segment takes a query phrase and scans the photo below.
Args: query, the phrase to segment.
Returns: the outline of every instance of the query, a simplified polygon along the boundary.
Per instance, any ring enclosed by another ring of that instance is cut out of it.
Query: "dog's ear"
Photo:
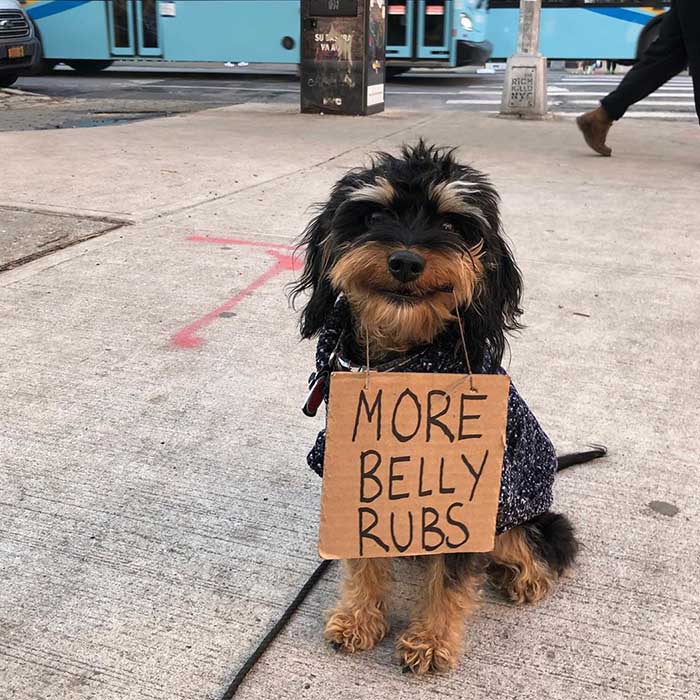
[[[496,263],[494,272],[493,289],[500,311],[504,331],[512,331],[521,328],[518,318],[522,313],[521,303],[522,295],[522,275],[509,246],[502,233],[497,238],[496,255]]]
[[[484,347],[488,347],[491,360],[496,363],[501,362],[506,346],[506,333],[522,328],[518,318],[522,313],[521,303],[522,291],[522,276],[509,246],[498,226],[496,235],[490,236],[486,254],[483,259],[485,270],[485,275],[474,302],[466,311],[471,335],[470,350],[479,361],[483,360]]]
[[[301,311],[300,328],[302,338],[309,339],[316,335],[323,325],[335,302],[336,295],[327,277],[329,259],[323,247],[330,233],[332,216],[327,205],[307,226],[302,236],[299,247],[305,249],[305,261],[304,268],[297,282],[292,285],[290,295],[293,304],[300,295],[308,291],[312,295]]]

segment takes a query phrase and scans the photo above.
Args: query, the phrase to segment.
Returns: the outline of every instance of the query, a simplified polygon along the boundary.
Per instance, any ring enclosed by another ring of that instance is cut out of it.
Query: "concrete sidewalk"
[[[550,599],[535,608],[515,609],[490,592],[469,626],[467,648],[460,670],[449,676],[421,680],[402,675],[392,656],[392,639],[405,623],[418,586],[415,567],[401,565],[391,636],[376,650],[357,657],[338,656],[322,644],[322,612],[334,601],[338,572],[334,567],[247,679],[237,698],[315,698],[618,699],[684,700],[700,696],[699,555],[699,286],[698,135],[690,125],[654,123],[621,123],[612,133],[613,159],[601,159],[588,153],[571,122],[520,122],[461,113],[388,113],[367,119],[301,116],[289,109],[249,105],[110,128],[0,134],[5,171],[0,206],[131,222],[100,236],[0,274],[0,396],[0,699],[218,699],[238,668],[314,569],[320,483],[303,461],[321,423],[300,414],[314,348],[300,343],[283,292],[297,264],[289,247],[309,216],[308,205],[324,197],[337,177],[376,149],[390,149],[419,137],[459,147],[461,157],[490,173],[503,198],[504,220],[526,279],[526,330],[512,342],[511,376],[561,450],[600,441],[612,450],[608,460],[560,475],[556,506],[574,519],[584,546],[579,566]]]

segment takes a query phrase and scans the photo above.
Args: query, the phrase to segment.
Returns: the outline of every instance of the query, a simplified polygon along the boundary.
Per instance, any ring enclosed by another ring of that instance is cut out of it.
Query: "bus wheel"
[[[6,73],[0,73],[0,88],[9,87],[18,79],[19,75],[18,73],[13,73],[8,72]]]
[[[111,66],[113,62],[112,60],[89,60],[68,60],[62,61],[67,65],[72,68],[77,72],[85,74],[95,74],[100,72]]]
[[[654,18],[645,25],[638,40],[636,58],[639,60],[648,47],[659,37],[660,31],[660,25],[664,16],[662,13]]]

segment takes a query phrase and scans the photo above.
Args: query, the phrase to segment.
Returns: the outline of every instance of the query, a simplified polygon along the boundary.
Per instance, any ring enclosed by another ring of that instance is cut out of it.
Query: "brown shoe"
[[[612,149],[606,145],[605,141],[608,132],[613,122],[609,117],[602,105],[591,111],[577,117],[576,122],[588,146],[599,154],[608,157],[612,155]]]

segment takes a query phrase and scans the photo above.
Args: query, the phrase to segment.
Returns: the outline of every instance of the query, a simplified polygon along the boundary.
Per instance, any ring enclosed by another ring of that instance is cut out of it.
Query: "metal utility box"
[[[384,111],[386,0],[301,0],[301,112],[306,113],[327,113],[351,115],[366,115]]]

